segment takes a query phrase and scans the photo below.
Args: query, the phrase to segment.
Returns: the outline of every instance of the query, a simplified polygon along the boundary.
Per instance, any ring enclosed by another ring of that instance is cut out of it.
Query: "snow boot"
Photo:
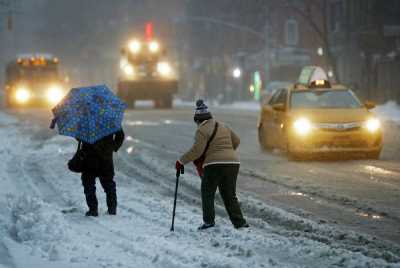
[[[85,216],[90,217],[98,217],[98,211],[92,210],[90,210],[86,212]]]
[[[111,215],[116,215],[117,213],[117,212],[116,208],[108,208],[108,214]]]
[[[211,224],[206,223],[202,224],[199,228],[198,226],[198,230],[201,230],[199,231],[211,228],[215,226],[215,223],[209,223]]]
[[[235,226],[235,229],[248,228],[250,227],[248,223],[243,223],[245,224]]]

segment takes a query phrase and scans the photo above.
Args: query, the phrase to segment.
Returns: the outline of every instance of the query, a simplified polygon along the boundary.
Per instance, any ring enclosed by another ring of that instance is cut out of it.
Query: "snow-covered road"
[[[282,154],[264,154],[256,147],[253,114],[242,113],[235,115],[228,112],[217,114],[239,131],[243,140],[241,152],[243,167],[240,177],[240,188],[239,197],[252,228],[245,230],[234,230],[230,224],[219,199],[217,209],[217,228],[206,232],[199,232],[195,229],[201,222],[199,191],[200,181],[189,167],[180,184],[175,233],[169,232],[175,177],[173,166],[174,160],[192,141],[193,124],[190,110],[160,111],[144,111],[128,112],[125,122],[127,141],[116,157],[119,212],[117,217],[106,216],[104,194],[98,189],[98,194],[102,215],[95,219],[82,216],[86,208],[79,177],[66,171],[66,162],[76,149],[72,139],[52,135],[47,128],[48,121],[42,121],[36,118],[47,118],[43,115],[36,117],[26,114],[9,115],[0,113],[0,245],[0,267],[206,267],[400,267],[400,246],[372,236],[352,231],[344,225],[337,224],[308,215],[317,202],[333,204],[345,209],[336,198],[357,193],[356,189],[342,192],[345,182],[340,182],[341,178],[354,172],[353,184],[362,187],[367,192],[372,186],[360,179],[362,173],[374,175],[376,187],[382,184],[394,190],[381,193],[398,204],[398,173],[379,175],[380,170],[363,171],[364,164],[399,173],[394,157],[381,162],[288,163]],[[373,198],[368,198],[360,193],[353,198],[362,205],[373,200],[378,204],[372,210],[381,210],[383,205]],[[303,214],[300,210],[290,208],[289,203],[305,204]],[[320,178],[328,175],[330,180],[337,180],[339,185],[335,190],[334,183],[323,182]],[[270,186],[270,192],[262,192],[264,185]],[[347,210],[352,213],[354,204],[350,203]],[[327,183],[325,192],[320,188],[323,183]],[[305,203],[309,198],[314,198],[309,205]],[[334,190],[338,191],[336,196],[331,195]],[[351,172],[357,165],[360,169]],[[289,202],[282,202],[284,196]],[[332,170],[339,172],[336,177]],[[314,188],[315,194],[308,193]]]

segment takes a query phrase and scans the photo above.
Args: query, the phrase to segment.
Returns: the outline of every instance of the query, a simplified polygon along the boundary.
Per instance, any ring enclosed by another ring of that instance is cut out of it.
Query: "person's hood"
[[[367,110],[368,109],[362,108],[357,109],[295,109],[290,111],[289,115],[291,119],[302,118],[306,118],[312,122],[319,123],[340,123],[359,122],[364,121],[371,117],[372,113]]]

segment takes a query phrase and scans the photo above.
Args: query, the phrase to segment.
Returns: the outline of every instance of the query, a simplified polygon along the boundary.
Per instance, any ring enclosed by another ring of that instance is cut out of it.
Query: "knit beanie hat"
[[[201,122],[212,118],[212,116],[208,109],[207,105],[205,104],[203,100],[200,99],[196,101],[196,108],[194,114],[194,121],[197,122]]]

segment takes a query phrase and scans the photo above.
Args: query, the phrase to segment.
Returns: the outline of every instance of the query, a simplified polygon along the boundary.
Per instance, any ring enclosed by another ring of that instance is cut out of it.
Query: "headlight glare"
[[[296,132],[298,134],[302,136],[309,134],[312,129],[312,125],[310,121],[306,118],[300,118],[295,121],[293,125]]]
[[[49,103],[55,104],[61,101],[64,95],[64,93],[62,87],[57,85],[54,85],[49,88],[47,92],[47,99]]]
[[[149,43],[149,48],[150,52],[155,53],[159,51],[159,44],[157,42],[153,41]]]
[[[125,66],[129,64],[127,58],[121,58],[120,61],[120,68],[123,70]]]
[[[28,102],[31,96],[31,95],[30,91],[26,88],[25,87],[22,87],[18,88],[15,94],[16,101],[20,103],[24,103]]]
[[[129,42],[128,47],[131,52],[135,54],[137,54],[141,49],[141,44],[140,42],[136,40],[131,40],[133,41]]]
[[[130,76],[132,76],[134,73],[134,69],[132,65],[128,64],[123,67],[123,72],[124,70],[125,75]]]
[[[163,76],[167,76],[171,75],[172,71],[172,69],[169,63],[165,62],[159,62],[157,65],[157,71]]]
[[[371,118],[369,119],[365,122],[365,126],[368,131],[372,133],[374,133],[380,129],[381,128],[381,124],[379,120],[375,118]]]

